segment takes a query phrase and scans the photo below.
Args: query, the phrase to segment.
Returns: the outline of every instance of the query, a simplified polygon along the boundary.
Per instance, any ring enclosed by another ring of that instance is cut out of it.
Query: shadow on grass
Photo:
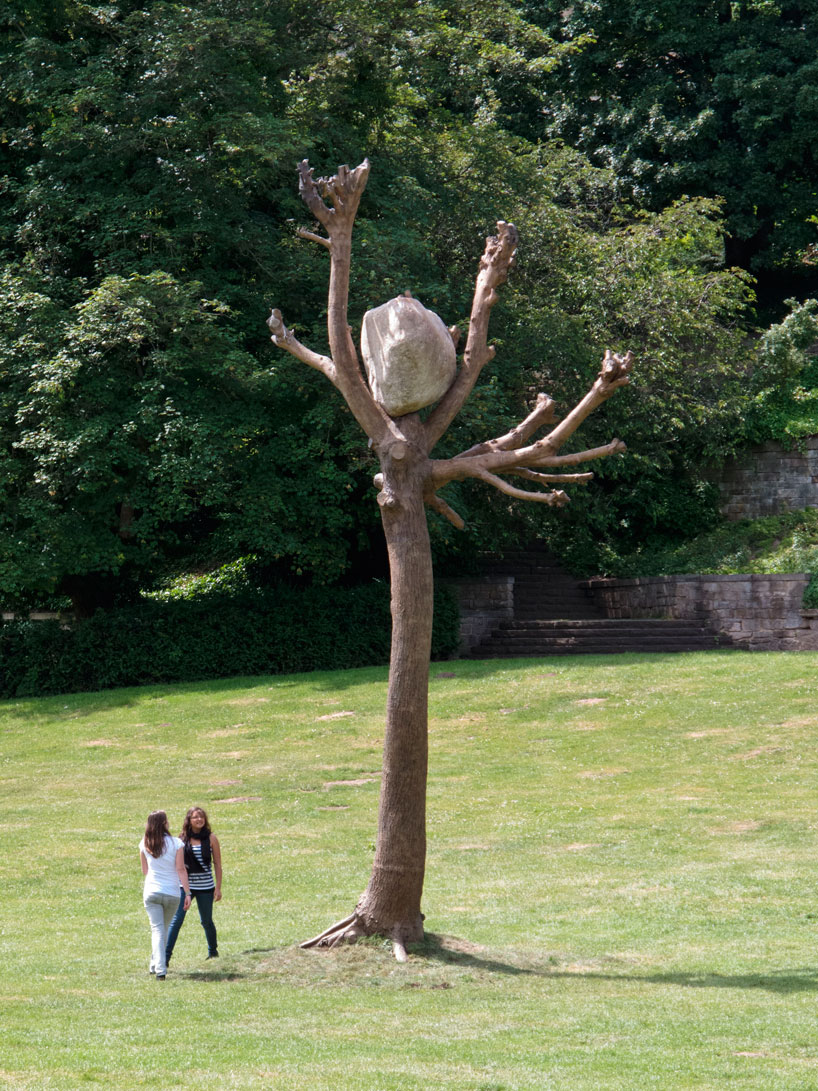
[[[35,713],[41,719],[63,720],[67,709],[76,717],[92,716],[116,707],[128,708],[147,700],[162,700],[189,692],[198,693],[204,688],[213,693],[258,687],[289,688],[308,683],[317,691],[339,692],[374,683],[387,683],[388,664],[379,665],[310,672],[229,676],[220,678],[189,679],[184,681],[148,680],[128,686],[37,696],[20,696],[0,700],[0,713],[6,708],[17,713]],[[438,683],[445,687],[447,680],[473,681],[534,666],[571,668],[578,665],[603,667],[624,665],[648,660],[655,666],[664,661],[677,662],[685,656],[706,656],[713,658],[760,655],[740,648],[716,646],[711,649],[685,653],[641,652],[552,655],[512,658],[435,660],[430,663],[430,684]]]
[[[707,650],[688,652],[635,652],[596,654],[582,653],[511,658],[435,660],[430,663],[429,683],[432,693],[446,686],[449,681],[473,682],[505,673],[539,666],[544,669],[587,667],[617,667],[648,661],[655,667],[664,662],[677,663],[685,657],[702,656],[720,660],[759,654],[739,648],[715,646]],[[331,672],[327,671],[289,676],[296,680],[314,680],[315,689],[332,691],[353,689],[359,685],[387,681],[388,665],[349,669],[345,671]]]
[[[483,957],[471,951],[451,945],[461,942],[429,932],[423,943],[412,947],[411,952],[420,957],[459,967],[512,976],[530,976],[548,979],[564,978],[631,982],[652,985],[674,985],[691,988],[757,989],[785,995],[799,993],[818,992],[818,967],[803,967],[758,974],[737,974],[668,972],[637,974],[590,969],[570,970],[561,969],[558,964],[542,967],[520,966]]]
[[[256,975],[233,971],[182,971],[175,975],[177,978],[192,982],[213,983],[232,982],[236,981],[249,980]]]

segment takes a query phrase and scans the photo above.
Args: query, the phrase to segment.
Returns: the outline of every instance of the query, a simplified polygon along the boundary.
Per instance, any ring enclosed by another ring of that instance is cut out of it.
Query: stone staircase
[[[597,607],[590,593],[568,574],[543,550],[533,549],[508,554],[490,564],[493,573],[514,576],[514,617],[500,622],[470,653],[470,659],[503,658],[568,654],[605,654],[629,652],[672,652],[715,649],[725,644],[714,633],[695,621],[654,618],[607,618]]]

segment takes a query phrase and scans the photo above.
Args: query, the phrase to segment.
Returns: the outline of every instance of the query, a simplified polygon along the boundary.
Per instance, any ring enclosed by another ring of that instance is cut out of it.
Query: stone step
[[[701,651],[714,651],[729,645],[713,643],[698,645],[683,644],[669,645],[663,642],[655,642],[650,644],[626,643],[616,643],[582,644],[571,646],[562,645],[552,646],[512,647],[506,648],[500,645],[474,649],[467,657],[472,659],[535,658],[565,655],[605,655],[631,653],[648,654],[672,654]]]
[[[606,640],[602,636],[581,638],[557,637],[534,640],[510,640],[502,639],[484,642],[474,653],[479,655],[483,652],[503,650],[511,654],[534,654],[556,648],[615,650],[625,647],[635,650],[655,650],[660,649],[691,650],[721,646],[714,636],[686,637],[672,638],[666,637],[651,639],[646,637],[614,640]]]
[[[579,632],[591,631],[624,633],[630,631],[648,631],[657,633],[666,632],[670,633],[683,631],[706,632],[706,628],[699,622],[683,619],[651,618],[632,618],[616,619],[600,617],[596,618],[564,619],[515,619],[502,621],[493,632],[498,634],[510,631],[517,631],[530,633],[572,630]]]
[[[606,654],[628,652],[677,652],[714,649],[729,646],[729,641],[721,640],[699,622],[662,618],[608,618],[596,604],[591,594],[557,564],[545,549],[531,548],[511,552],[500,558],[492,558],[489,566],[495,573],[514,576],[514,618],[500,623],[470,654],[471,658],[531,657],[570,654]]]
[[[730,644],[695,622],[670,619],[614,619],[598,618],[570,620],[517,620],[502,622],[471,654],[472,658],[534,657],[561,654],[607,654],[625,652],[663,653],[717,649]]]
[[[508,625],[496,628],[487,639],[498,640],[546,640],[567,639],[578,640],[597,639],[608,640],[612,639],[623,640],[632,637],[642,640],[677,640],[711,636],[707,629],[700,625],[680,625],[676,628],[650,628],[624,622],[622,628],[598,625],[588,625],[580,628],[567,621],[563,624],[557,624],[552,628],[520,628]]]

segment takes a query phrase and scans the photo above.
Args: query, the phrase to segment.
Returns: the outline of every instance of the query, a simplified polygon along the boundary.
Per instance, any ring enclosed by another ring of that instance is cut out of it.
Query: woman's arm
[[[140,850],[140,857],[142,873],[146,876],[148,873],[148,866],[146,858],[144,852]]]
[[[185,893],[184,906],[185,911],[190,907],[191,899],[188,874],[184,862],[184,850],[180,847],[176,853],[175,864],[181,887],[183,888]]]
[[[219,842],[217,836],[211,835],[211,847],[213,859],[215,875],[215,891],[214,900],[219,901],[222,897],[221,889],[222,879],[222,872],[221,855]]]

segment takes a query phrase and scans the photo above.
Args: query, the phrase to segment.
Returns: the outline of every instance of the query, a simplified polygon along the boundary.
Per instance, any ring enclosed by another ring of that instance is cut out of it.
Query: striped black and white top
[[[212,872],[211,866],[204,864],[202,856],[202,849],[201,845],[195,845],[191,844],[190,846],[198,863],[204,870],[200,872],[189,871],[189,883],[191,891],[203,891],[215,889],[215,884]]]

